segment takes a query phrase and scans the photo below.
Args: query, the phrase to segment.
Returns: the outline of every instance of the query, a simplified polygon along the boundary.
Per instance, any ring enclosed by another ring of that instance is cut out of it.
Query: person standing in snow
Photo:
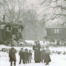
[[[33,47],[34,53],[34,57],[35,63],[40,63],[41,61],[41,54],[40,49],[40,45],[39,41],[35,41],[35,45]]]
[[[22,60],[24,64],[24,52],[22,47],[21,50],[19,52],[20,59],[19,63],[20,65]]]
[[[45,58],[45,50],[46,49],[42,48],[41,55],[41,61],[44,62]]]
[[[32,53],[30,49],[28,54],[29,56],[29,63],[31,63],[32,55]]]
[[[27,58],[29,58],[28,49],[25,49],[24,56],[24,62],[27,63],[28,63],[29,59]]]
[[[45,56],[45,60],[43,61],[47,64],[45,65],[49,65],[49,62],[51,62],[50,53],[49,47],[47,45],[46,47]]]
[[[16,66],[16,48],[15,50],[13,43],[12,46],[10,50],[9,51],[9,59],[11,60],[9,60],[11,64],[9,65],[13,66],[12,65],[14,61],[14,66]]]

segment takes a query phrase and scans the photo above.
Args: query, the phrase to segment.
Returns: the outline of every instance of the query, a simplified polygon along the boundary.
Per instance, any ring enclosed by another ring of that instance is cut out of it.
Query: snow
[[[66,47],[62,46],[64,47],[50,47],[48,48],[52,51],[59,51],[63,53],[64,52],[66,52]]]
[[[66,66],[66,56],[62,54],[58,55],[59,54],[51,54],[50,56],[52,61],[50,63],[48,66]],[[19,55],[17,51],[16,56],[17,60],[16,65],[16,66],[37,66],[35,65],[40,66],[45,66],[45,64],[41,62],[42,63],[35,63],[33,59],[34,59],[34,50],[33,52],[32,47],[28,48],[30,47],[24,47],[24,50],[26,48],[30,50],[31,48],[32,52],[32,63],[25,64],[21,64],[19,65]],[[0,51],[0,66],[10,66],[10,64],[8,54],[9,53],[5,52]],[[66,47],[50,47],[50,50],[53,51],[53,50],[56,51],[62,51],[62,52],[66,51]],[[19,51],[21,47],[15,47],[15,49],[17,49]],[[3,48],[4,47],[5,49],[5,46],[2,45],[1,47],[0,45],[0,49],[2,47]],[[6,46],[6,48],[7,47],[9,46]]]
[[[32,40],[26,40],[24,41],[30,44],[34,45],[34,41]]]
[[[48,66],[66,66],[66,56],[64,55],[57,55],[53,54],[52,56],[51,54],[51,60],[52,60]],[[10,66],[9,60],[8,53],[4,52],[0,52],[0,66]],[[34,57],[33,55],[32,58],[33,56],[32,63],[25,64],[21,64],[19,65],[19,57],[18,53],[16,53],[17,59],[17,61],[16,66],[36,66],[36,65],[39,66],[45,66],[45,64],[43,63],[34,63],[34,59],[33,61]]]

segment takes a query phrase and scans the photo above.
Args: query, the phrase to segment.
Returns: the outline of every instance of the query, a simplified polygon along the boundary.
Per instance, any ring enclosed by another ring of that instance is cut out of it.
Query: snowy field
[[[52,60],[48,66],[66,66],[66,54],[64,55],[61,53],[60,55],[56,54],[51,54],[50,57],[51,55],[51,60]],[[10,64],[8,54],[9,53],[5,52],[0,51],[0,66],[10,66]],[[16,55],[17,61],[16,66],[36,66],[36,65],[39,66],[45,66],[45,64],[41,62],[42,63],[35,63],[33,59],[34,59],[34,51],[32,50],[32,63],[26,64],[21,64],[19,65],[19,55],[17,51]],[[56,47],[50,47],[51,53],[54,49],[54,51],[59,51],[63,52],[66,51],[66,47],[60,47],[54,48]],[[16,48],[19,52],[20,48],[21,47],[15,47],[15,50]],[[31,49],[33,48],[32,47],[28,48],[30,47],[24,47],[24,50],[26,48]],[[0,48],[3,48],[1,45]],[[9,48],[11,47],[7,47],[5,48]]]

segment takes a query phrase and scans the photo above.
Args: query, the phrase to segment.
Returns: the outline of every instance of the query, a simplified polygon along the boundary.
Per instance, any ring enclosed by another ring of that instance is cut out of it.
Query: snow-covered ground
[[[55,54],[51,54],[50,57],[51,55],[51,60],[52,60],[48,66],[66,66],[66,55],[60,54],[61,55]],[[10,64],[8,54],[9,53],[5,52],[0,51],[0,66],[10,66]],[[36,66],[36,65],[39,66],[45,66],[45,64],[43,63],[34,63],[34,59],[33,61],[34,57],[34,51],[32,50],[32,63],[26,64],[21,64],[19,65],[19,57],[18,52],[16,53],[17,61],[16,66]],[[53,47],[50,47],[51,52],[52,50],[57,51],[63,51],[61,52],[66,51],[66,48],[63,47],[59,48],[61,47],[54,48],[56,47],[51,48]],[[20,50],[20,47],[14,47],[18,50]],[[27,47],[24,47],[25,50],[25,48],[32,49],[32,47],[31,48]]]
[[[51,54],[51,60],[52,60],[48,66],[66,66],[66,56],[61,54],[62,55],[57,55],[53,54],[52,56]],[[4,52],[0,52],[0,66],[10,66],[9,60],[8,53]],[[32,58],[32,63],[26,64],[21,64],[19,65],[19,57],[18,53],[16,53],[17,61],[16,66],[36,66],[36,65],[39,66],[45,66],[45,64],[43,63],[34,63],[34,60]],[[33,56],[32,56],[33,58],[35,57]],[[34,54],[33,53],[33,55],[34,55]]]

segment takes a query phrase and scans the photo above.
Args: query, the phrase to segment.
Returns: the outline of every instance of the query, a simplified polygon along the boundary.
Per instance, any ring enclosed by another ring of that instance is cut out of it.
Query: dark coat
[[[41,60],[44,60],[45,59],[45,55],[46,53],[44,49],[41,51]]]
[[[13,48],[12,47],[9,51],[9,55],[10,61],[16,61],[16,50]]]
[[[50,50],[48,48],[46,51],[45,58],[44,62],[51,62],[50,54]]]
[[[40,44],[36,44],[38,45],[33,45],[33,50],[37,50],[35,49],[40,50],[41,47]]]
[[[28,59],[29,55],[28,52],[24,52],[24,60],[27,61],[28,61],[29,57]]]
[[[24,59],[24,52],[23,51],[19,51],[20,58],[23,59]]]
[[[40,62],[41,60],[41,55],[40,48],[40,44],[35,45],[37,46],[34,45],[33,47],[34,53],[34,58],[35,62]]]
[[[29,57],[29,60],[33,59],[32,58],[32,53],[30,52],[28,53]]]
[[[31,55],[32,57],[32,53],[28,53],[30,57]]]
[[[39,50],[35,50],[34,57],[35,62],[40,62],[41,60],[41,52]]]

